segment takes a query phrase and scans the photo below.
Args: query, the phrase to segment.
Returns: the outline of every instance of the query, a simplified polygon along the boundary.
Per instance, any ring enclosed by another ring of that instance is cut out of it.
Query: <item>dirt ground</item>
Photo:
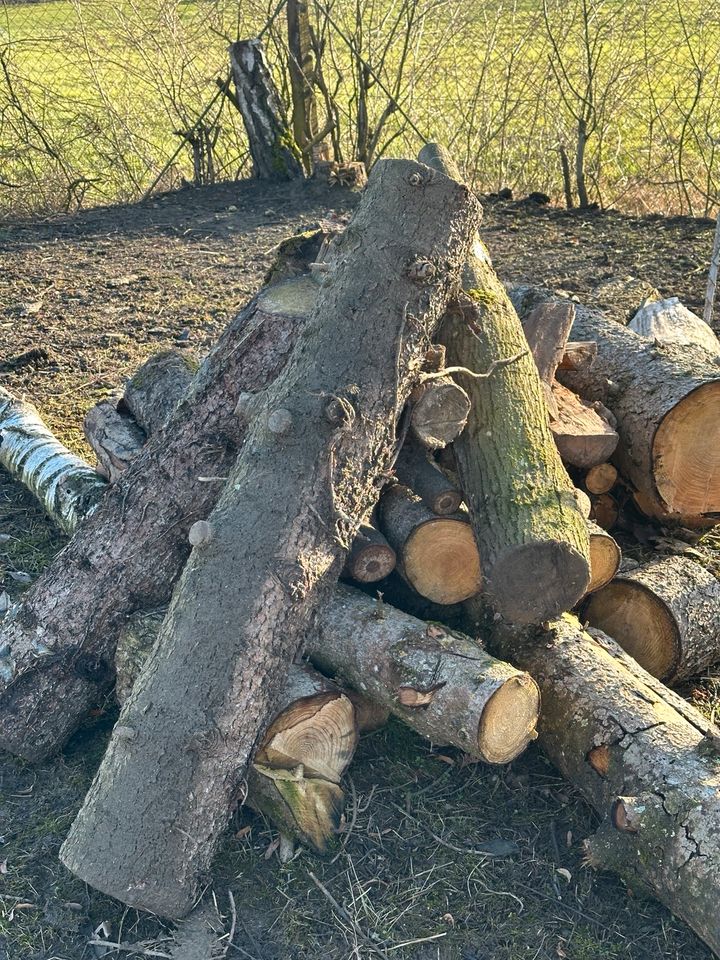
[[[395,723],[363,740],[349,778],[348,827],[332,857],[321,861],[303,852],[285,867],[277,859],[273,832],[262,819],[242,810],[234,819],[198,911],[176,929],[92,891],[61,868],[56,854],[99,762],[115,715],[110,706],[76,735],[60,757],[41,766],[0,758],[0,960],[74,960],[143,956],[190,960],[237,956],[262,960],[302,960],[386,957],[401,960],[706,960],[712,955],[683,924],[655,902],[638,898],[613,877],[594,873],[583,864],[582,840],[593,830],[595,815],[534,748],[506,768],[467,763],[457,751],[434,748]],[[32,400],[55,432],[75,451],[88,456],[80,428],[84,411],[123,381],[150,353],[175,344],[202,355],[243,300],[257,287],[278,241],[301,225],[353,206],[355,195],[317,187],[268,189],[245,183],[174,193],[137,206],[93,211],[58,221],[0,227],[0,385]],[[483,234],[504,279],[543,281],[586,299],[609,297],[596,289],[609,278],[639,276],[696,309],[701,306],[713,226],[709,221],[630,217],[611,212],[568,213],[519,202],[488,202]],[[64,544],[27,495],[0,476],[0,588],[15,598]],[[716,707],[720,673],[688,692],[710,713]],[[515,844],[515,855],[494,860],[476,848],[498,838]],[[48,352],[41,362],[17,366],[17,358],[34,347]]]

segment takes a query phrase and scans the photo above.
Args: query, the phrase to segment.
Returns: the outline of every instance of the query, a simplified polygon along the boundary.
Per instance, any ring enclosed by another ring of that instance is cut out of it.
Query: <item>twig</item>
[[[491,858],[498,857],[507,857],[517,852],[517,845],[510,841],[489,841],[487,848],[471,848],[452,844],[433,832],[429,827],[416,818],[409,814],[407,810],[389,800],[390,807],[392,806],[432,837],[436,842],[454,852]]]
[[[718,214],[710,265],[703,317],[704,321],[710,326],[712,326],[713,314],[718,272],[720,265],[720,211]]]
[[[230,904],[232,918],[230,931],[228,935],[228,939],[223,954],[224,958],[228,954],[230,947],[234,945],[233,942],[235,934],[237,922],[237,913],[235,901],[232,891],[228,888],[228,896]]]
[[[387,953],[383,950],[375,945],[369,937],[362,929],[359,925],[337,901],[330,892],[314,874],[311,870],[307,871],[309,877],[329,902],[338,915],[348,923],[359,937],[360,937],[372,953],[380,957],[384,960],[388,960]]]
[[[455,366],[447,367],[442,370],[430,373],[423,376],[423,382],[452,374],[464,374],[476,379],[484,380],[489,379],[496,370],[509,365],[517,361],[528,354],[530,350],[526,349],[511,357],[492,361],[486,372],[481,373],[475,372],[463,366]]]
[[[110,948],[116,951],[122,951],[135,954],[139,956],[159,958],[163,958],[163,960],[173,960],[170,954],[144,947],[141,943],[135,944],[127,944],[100,939],[93,939],[88,941],[88,945],[99,946]]]

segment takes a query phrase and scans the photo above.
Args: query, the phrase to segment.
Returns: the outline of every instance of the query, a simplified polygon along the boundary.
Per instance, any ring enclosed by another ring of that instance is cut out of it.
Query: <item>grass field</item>
[[[383,142],[392,154],[414,151],[425,136],[449,143],[480,189],[544,190],[558,199],[562,193],[559,146],[573,158],[579,104],[588,94],[588,59],[592,63],[594,116],[586,157],[591,198],[620,208],[709,214],[718,194],[716,173],[720,126],[717,98],[720,81],[720,18],[697,0],[682,4],[673,0],[589,0],[589,17],[583,22],[580,0],[548,0],[548,30],[542,16],[542,0],[451,0],[360,0],[362,29],[354,21],[355,2],[335,0],[324,69],[338,89],[343,141],[349,157],[357,118],[357,103],[347,38],[362,51],[385,87],[391,87],[407,41],[405,71],[396,100],[402,109],[389,118]],[[151,183],[181,143],[174,131],[188,128],[216,92],[215,79],[225,73],[227,39],[257,33],[274,5],[257,0],[246,3],[209,2],[174,3],[169,0],[59,0],[49,3],[4,3],[0,8],[0,50],[5,75],[0,77],[0,180],[16,186],[1,188],[0,209],[28,212],[137,198]],[[220,179],[248,172],[240,118],[228,105],[217,104],[206,120],[219,133],[215,159]],[[282,84],[284,28],[281,15],[265,39]],[[164,176],[162,187],[192,176],[191,150],[186,145]],[[373,87],[368,104],[372,127],[388,103],[380,85]],[[414,10],[412,26],[392,32],[398,17],[405,24]],[[316,13],[326,9],[324,0],[316,0]]]

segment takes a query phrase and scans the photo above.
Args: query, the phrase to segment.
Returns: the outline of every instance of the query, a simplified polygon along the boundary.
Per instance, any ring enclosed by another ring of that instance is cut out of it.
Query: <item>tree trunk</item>
[[[194,520],[207,516],[219,496],[222,480],[230,470],[247,425],[243,412],[249,399],[279,375],[312,307],[318,288],[310,281],[302,278],[266,288],[233,320],[199,371],[186,398],[161,432],[152,438],[65,549],[25,594],[22,603],[11,611],[0,626],[0,646],[8,652],[0,661],[0,747],[32,760],[41,760],[61,748],[94,703],[100,703],[113,679],[112,663],[118,632],[128,614],[165,603],[189,553],[188,531]],[[202,477],[220,477],[220,481],[204,482]],[[105,486],[97,477],[98,493]]]
[[[363,523],[354,539],[345,565],[344,574],[358,582],[369,583],[378,581],[389,575],[396,566],[396,556],[395,552],[381,532],[369,523]]]
[[[618,443],[618,434],[602,415],[597,411],[592,403],[582,400],[559,382],[552,385],[552,394],[558,412],[556,418],[550,420],[550,428],[562,459],[567,463],[582,469],[587,469],[605,461],[614,453]]]
[[[51,518],[65,533],[72,534],[82,518],[87,515],[103,495],[106,483],[82,460],[73,454],[51,434],[32,405],[16,398],[0,387],[0,465],[31,491]],[[0,691],[4,671],[0,669]]]
[[[248,781],[247,803],[255,810],[265,814],[283,834],[303,842],[321,853],[326,851],[338,829],[344,802],[340,781],[351,760],[357,743],[358,727],[355,706],[346,694],[307,665],[293,664],[277,702],[277,712],[256,752]],[[154,646],[166,612],[162,609],[133,617],[121,632],[116,651],[116,696],[120,704],[125,702]]]
[[[463,499],[463,495],[440,468],[429,458],[425,449],[408,439],[401,449],[394,471],[401,483],[410,488],[421,498],[425,506],[438,516],[449,516],[455,514],[460,509]]]
[[[703,348],[715,358],[720,357],[720,342],[710,326],[704,321],[685,307],[676,296],[668,299],[646,303],[638,311],[627,326],[631,330],[641,336],[661,343],[680,344],[694,344]]]
[[[720,769],[717,758],[720,734],[695,710],[644,671],[612,641],[600,633],[590,637],[573,617],[565,617],[546,631],[521,633],[499,622],[487,623],[492,635],[491,649],[499,656],[510,656],[539,683],[543,706],[539,729],[539,743],[560,772],[579,788],[604,819],[597,835],[588,842],[590,863],[616,871],[631,881],[641,880],[673,913],[685,920],[714,951],[720,952],[720,915],[716,909],[720,892]],[[652,801],[638,832],[613,830],[612,814],[619,823],[617,807],[620,798],[628,796]]]
[[[378,509],[380,527],[398,557],[398,570],[407,582],[422,596],[438,604],[454,604],[467,599],[480,591],[482,584],[479,554],[468,515],[464,512],[440,517],[430,511],[411,489],[401,484],[396,484],[384,490]]]
[[[498,612],[512,620],[541,622],[574,605],[586,591],[589,580],[588,540],[585,522],[578,509],[572,485],[561,462],[550,432],[542,385],[519,320],[479,238],[466,267],[464,286],[471,304],[464,314],[451,313],[444,322],[440,340],[446,345],[449,364],[460,365],[478,373],[488,372],[493,365],[516,357],[486,380],[465,376],[464,382],[473,404],[468,425],[455,444],[459,481],[472,515],[473,526],[482,559],[484,587]],[[439,170],[457,171],[453,161],[442,148],[430,144],[421,150],[420,159]]]
[[[330,604],[319,612],[315,628],[307,631],[305,652],[319,669],[342,680],[373,701],[387,707],[392,713],[433,743],[455,745],[469,754],[495,764],[512,761],[534,739],[540,704],[537,687],[527,675],[493,658],[466,637],[423,622],[388,605],[380,603],[349,587],[339,587]]]
[[[622,557],[620,548],[612,536],[592,521],[588,521],[588,525],[590,544],[590,566],[591,572],[590,583],[587,590],[588,594],[598,591],[611,581],[617,573]]]
[[[588,600],[583,609],[583,615],[590,624],[611,636],[652,675],[672,685],[697,675],[720,659],[720,584],[715,576],[698,563],[688,558],[676,556],[656,560],[621,575]]]
[[[97,472],[114,484],[141,450],[147,437],[133,417],[120,411],[118,407],[122,402],[122,396],[99,402],[87,412],[84,419],[83,428],[86,440],[97,456]]]
[[[598,354],[594,363],[576,370],[559,372],[562,382],[586,399],[600,401],[610,407],[616,418],[621,442],[615,458],[621,470],[643,496],[646,507],[654,503],[658,514],[677,518],[687,524],[702,524],[704,514],[717,514],[720,510],[720,369],[709,354],[698,346],[662,344],[646,340],[595,310],[577,306],[573,335],[598,341]]]
[[[376,165],[363,198],[344,234],[339,238],[313,314],[286,370],[263,396],[221,497],[207,520],[209,534],[184,569],[153,653],[121,714],[119,725],[134,730],[134,740],[113,739],[61,853],[62,861],[82,879],[129,904],[170,917],[184,916],[195,900],[199,878],[208,867],[227,819],[243,788],[248,761],[312,614],[327,601],[359,522],[374,503],[393,456],[395,424],[417,376],[424,342],[431,336],[459,279],[479,217],[476,203],[467,188],[447,178],[432,176],[417,163],[387,160]],[[364,338],[357,340],[358,318],[362,318]]]
[[[289,54],[288,65],[292,96],[292,122],[295,141],[301,150],[306,174],[311,175],[313,171],[313,162],[315,158],[325,161],[329,160],[328,144],[317,143],[314,149],[312,145],[319,131],[313,79],[314,65],[311,30],[307,0],[288,0],[287,8],[288,50]]]
[[[246,130],[253,163],[253,173],[256,178],[278,181],[302,178],[304,174],[300,152],[287,122],[281,100],[267,64],[262,43],[258,38],[233,42],[228,50],[236,89],[237,100]]]

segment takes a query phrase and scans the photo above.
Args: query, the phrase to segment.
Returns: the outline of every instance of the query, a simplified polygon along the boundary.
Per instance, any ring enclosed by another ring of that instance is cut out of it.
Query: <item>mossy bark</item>
[[[459,365],[483,374],[494,364],[516,358],[484,380],[458,374],[472,402],[467,427],[454,444],[460,483],[470,510],[482,561],[484,588],[498,612],[516,622],[542,622],[574,606],[586,590],[589,580],[589,544],[586,526],[548,426],[548,412],[541,381],[517,315],[482,243],[477,238],[465,270],[463,285],[467,295],[464,310],[451,312],[444,322],[439,339],[446,346],[448,367]],[[431,144],[422,149],[419,159],[438,170],[457,174],[457,168],[444,149]]]

